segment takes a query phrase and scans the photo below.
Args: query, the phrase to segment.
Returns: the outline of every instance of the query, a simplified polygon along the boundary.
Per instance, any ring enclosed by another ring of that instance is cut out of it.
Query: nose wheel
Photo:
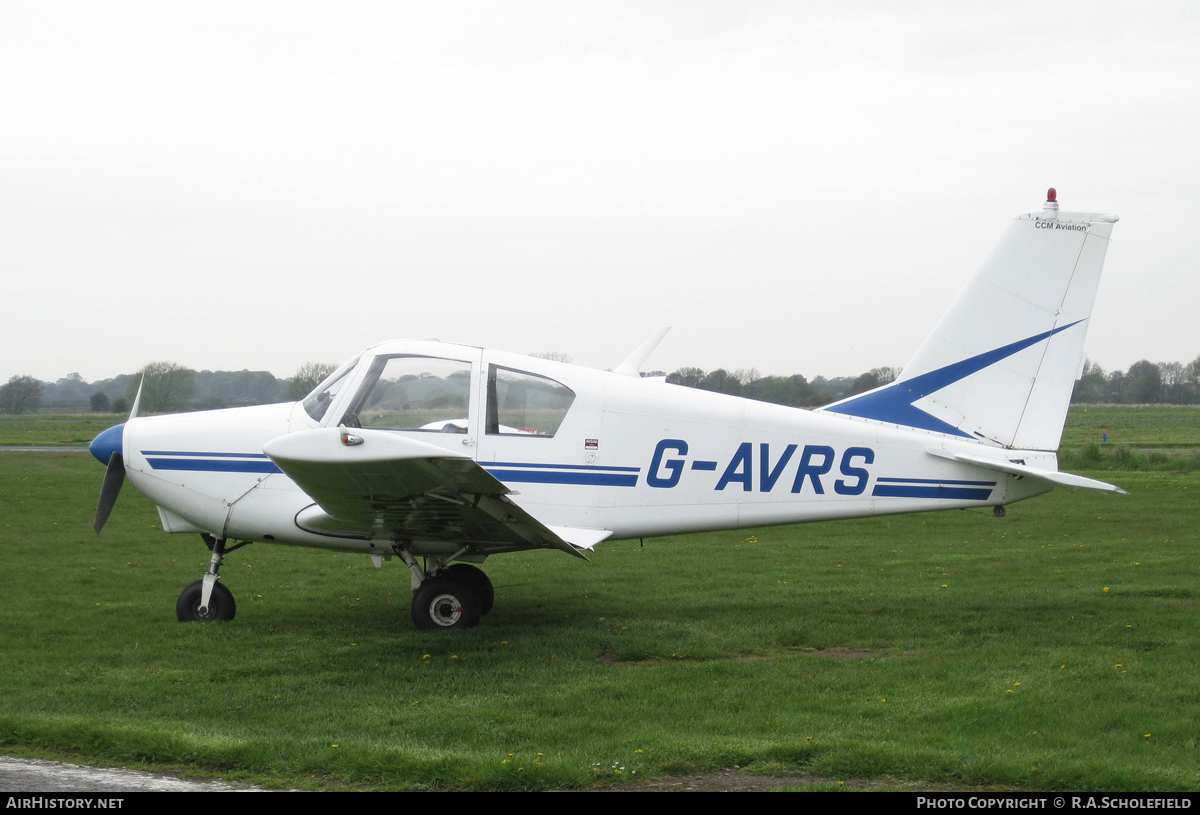
[[[236,612],[236,605],[232,592],[219,582],[219,570],[225,555],[250,543],[246,541],[227,548],[225,539],[202,533],[201,537],[211,554],[209,567],[205,572],[202,579],[189,584],[181,593],[176,604],[177,619],[181,622],[214,621],[226,621],[234,619]]]
[[[219,583],[214,585],[207,605],[202,607],[203,580],[198,580],[188,585],[180,594],[176,607],[177,617],[180,622],[211,621],[226,621],[234,619],[236,612],[236,604],[231,591]]]

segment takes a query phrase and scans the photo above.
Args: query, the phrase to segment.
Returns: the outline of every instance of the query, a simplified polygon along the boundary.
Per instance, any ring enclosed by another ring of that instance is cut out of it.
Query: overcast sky
[[[341,362],[373,342],[402,337],[431,337],[521,352],[560,351],[589,366],[613,367],[660,325],[675,326],[645,367],[670,371],[685,365],[834,376],[905,363],[1015,214],[1040,209],[1048,186],[1057,187],[1063,208],[1119,214],[1087,342],[1088,355],[1110,370],[1141,359],[1188,362],[1200,355],[1200,173],[1200,5],[1194,2],[967,3],[819,2],[57,3],[0,4],[0,261],[3,278],[0,381],[21,373],[52,381],[76,370],[91,382],[167,359],[198,369],[265,369],[286,377],[305,361]]]

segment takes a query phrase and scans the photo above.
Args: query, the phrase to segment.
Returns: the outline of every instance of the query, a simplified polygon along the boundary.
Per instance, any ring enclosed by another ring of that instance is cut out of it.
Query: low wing
[[[939,457],[975,465],[1001,472],[1018,476],[1045,480],[1052,483],[1069,487],[1128,494],[1126,490],[1106,482],[1056,470],[1047,470],[1009,461],[1001,461],[971,454],[955,453],[935,448],[929,448],[926,452]]]
[[[297,523],[310,531],[346,536],[391,538],[404,542],[464,545],[481,554],[534,548],[553,547],[582,558],[579,548],[587,548],[611,534],[603,530],[553,528],[546,526],[507,497],[509,489],[469,457],[418,440],[378,430],[325,428],[286,435],[268,442],[262,451],[317,503],[297,515]]]

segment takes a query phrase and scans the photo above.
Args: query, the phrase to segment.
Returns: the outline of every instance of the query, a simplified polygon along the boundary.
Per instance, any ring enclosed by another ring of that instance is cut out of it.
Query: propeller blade
[[[99,534],[106,523],[111,512],[114,507],[125,479],[125,469],[122,454],[114,451],[110,456],[97,508],[94,525],[95,532]]]

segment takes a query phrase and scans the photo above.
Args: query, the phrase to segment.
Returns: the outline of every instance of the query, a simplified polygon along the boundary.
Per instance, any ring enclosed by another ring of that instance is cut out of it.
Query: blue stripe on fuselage
[[[577,470],[561,472],[532,470],[503,469],[499,468],[484,467],[490,474],[504,482],[538,483],[607,486],[636,487],[638,477],[636,473],[631,474],[611,472],[581,472]]]
[[[282,471],[264,454],[167,451],[141,451],[152,469],[172,471],[261,473],[278,473]]]

